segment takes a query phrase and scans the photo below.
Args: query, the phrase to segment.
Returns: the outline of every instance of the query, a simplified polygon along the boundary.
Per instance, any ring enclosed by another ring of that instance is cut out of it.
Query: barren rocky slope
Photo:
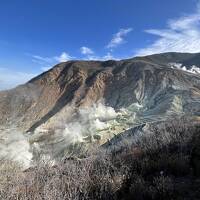
[[[68,134],[64,141],[59,132],[57,138],[55,130],[61,130],[66,132],[66,128],[73,133],[81,131],[82,139],[91,140],[90,136],[99,133],[91,139],[101,139],[101,134],[107,134],[106,140],[123,131],[138,124],[151,121],[163,120],[172,116],[177,115],[198,116],[200,113],[200,74],[187,72],[194,64],[197,69],[200,65],[200,54],[165,53],[161,54],[118,61],[71,61],[59,64],[48,71],[31,80],[27,83],[9,91],[4,91],[0,92],[0,123],[2,131],[12,128],[31,134],[31,142],[36,143],[48,135],[49,145],[55,140],[59,138],[58,143],[63,147],[70,134]],[[186,70],[179,69],[171,66],[178,63],[185,67]],[[99,111],[101,114],[94,114]],[[76,127],[81,126],[77,129],[73,128]],[[84,118],[84,126],[82,122]]]
[[[189,63],[188,66],[200,64],[200,55],[171,53],[172,54],[164,54],[119,61],[107,61],[103,62],[93,61],[71,61],[59,64],[50,70],[33,79],[29,82],[12,90],[6,91],[0,93],[0,107],[1,119],[0,123],[3,125],[10,124],[20,125],[28,130],[29,128],[34,129],[38,126],[47,121],[56,114],[60,112],[65,106],[72,104],[76,107],[83,106],[88,106],[96,102],[104,97],[106,105],[110,106],[116,109],[125,108],[135,103],[141,104],[145,113],[160,114],[169,111],[170,107],[175,109],[177,103],[177,110],[193,114],[198,114],[198,106],[200,83],[199,75],[191,74],[177,69],[172,69],[167,65],[172,62],[185,63]],[[193,64],[191,57],[195,59]]]

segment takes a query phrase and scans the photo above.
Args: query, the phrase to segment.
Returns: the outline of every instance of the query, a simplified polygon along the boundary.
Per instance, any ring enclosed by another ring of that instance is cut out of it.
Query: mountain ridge
[[[85,87],[85,92],[89,92],[93,84],[95,83],[100,93],[100,87],[98,86],[102,85],[101,80],[106,81],[114,76],[116,76],[131,65],[132,66],[128,68],[135,68],[133,73],[137,72],[141,74],[137,68],[142,68],[147,65],[149,69],[145,68],[145,70],[152,70],[163,66],[166,67],[165,71],[171,75],[176,76],[175,73],[179,73],[176,70],[170,71],[169,67],[167,66],[168,62],[180,62],[180,57],[183,57],[183,61],[186,62],[185,60],[191,59],[191,57],[195,57],[195,62],[196,62],[198,55],[200,59],[200,54],[173,53],[165,53],[163,54],[158,54],[149,56],[141,57],[136,57],[131,59],[127,59],[118,61],[108,60],[110,61],[69,61],[65,63],[58,64],[51,69],[32,79],[26,84],[18,87],[14,89],[7,91],[0,92],[0,96],[6,93],[11,94],[13,90],[15,94],[16,93],[29,93],[25,90],[32,91],[37,94],[31,94],[28,98],[34,99],[36,95],[39,98],[42,89],[47,104],[51,105],[55,104],[55,100],[47,98],[49,96],[58,97],[62,103],[69,103],[72,99],[74,94],[79,95],[81,99],[80,88],[78,91],[79,86]],[[108,100],[109,104],[115,107],[114,103]],[[159,61],[165,59],[167,56],[167,62]],[[90,94],[88,95],[92,95],[91,98],[95,98],[94,95]],[[193,75],[193,77],[198,77],[198,75]],[[181,77],[184,72],[181,71]],[[174,60],[172,60],[173,57],[177,58]],[[98,96],[97,99],[93,99],[96,103]],[[154,76],[153,72],[150,76]],[[24,96],[20,94],[16,96]],[[115,83],[118,82],[114,79]],[[58,103],[58,108],[59,106],[59,100]],[[62,97],[64,99],[62,102]],[[122,73],[126,73],[125,71]],[[66,89],[66,93],[64,92]],[[136,76],[136,74],[133,75]],[[78,102],[78,96],[77,99]]]
[[[189,63],[193,65],[200,66],[200,54],[164,53],[166,54],[160,54],[117,61],[112,60],[106,61],[70,61],[58,64],[48,71],[32,79],[27,83],[9,91],[0,92],[0,126],[2,130],[12,128],[18,129],[23,133],[29,133],[35,139],[30,139],[41,146],[41,149],[51,144],[55,143],[56,155],[58,154],[58,146],[62,144],[64,149],[67,139],[74,142],[73,134],[78,135],[76,141],[91,141],[95,138],[102,138],[101,144],[115,135],[135,126],[149,122],[166,120],[174,116],[200,116],[200,75],[188,72],[181,69],[172,68],[168,63]],[[58,138],[63,141],[63,135],[67,130],[67,138],[62,142],[56,146]],[[112,117],[107,119],[110,111]],[[39,138],[44,138],[41,142]],[[77,130],[73,127],[79,127]]]

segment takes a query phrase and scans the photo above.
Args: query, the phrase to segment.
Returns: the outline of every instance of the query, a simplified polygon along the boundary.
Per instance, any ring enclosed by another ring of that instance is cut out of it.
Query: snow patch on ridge
[[[178,69],[191,73],[196,74],[200,74],[200,68],[194,65],[190,66],[189,69],[187,67],[180,63],[169,63],[169,66],[173,69]]]

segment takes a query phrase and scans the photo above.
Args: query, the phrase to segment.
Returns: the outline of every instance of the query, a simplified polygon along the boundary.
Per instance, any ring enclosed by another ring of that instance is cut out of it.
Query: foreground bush
[[[90,199],[94,200],[103,199],[107,200],[124,199],[141,200],[148,199],[200,199],[200,183],[198,175],[200,168],[199,148],[200,142],[200,128],[199,123],[179,120],[175,120],[168,123],[165,122],[150,126],[145,130],[137,133],[129,134],[128,138],[125,138],[115,144],[119,148],[109,148],[113,150],[100,150],[90,155],[84,159],[68,159],[53,166],[47,163],[39,162],[35,167],[22,172],[19,164],[10,161],[0,161],[0,199],[21,200],[36,200],[75,200]]]

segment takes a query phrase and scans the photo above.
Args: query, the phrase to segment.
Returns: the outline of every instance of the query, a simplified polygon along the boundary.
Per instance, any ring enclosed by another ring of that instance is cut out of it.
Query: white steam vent
[[[0,131],[0,159],[11,160],[17,161],[17,162],[21,163],[24,167],[25,168],[29,167],[32,159],[32,154],[30,151],[30,146],[28,141],[26,137],[20,132],[15,129],[8,129]]]
[[[116,134],[120,133],[133,125],[135,121],[135,114],[141,106],[136,103],[132,105],[126,109],[122,109],[117,111],[113,108],[109,106],[105,106],[101,101],[89,107],[81,108],[78,110],[74,109],[75,112],[69,117],[68,115],[66,122],[62,123],[54,121],[54,126],[49,126],[49,124],[44,124],[39,127],[32,133],[27,137],[22,133],[13,128],[0,131],[0,158],[4,158],[12,160],[21,162],[25,168],[29,167],[31,163],[35,164],[34,163],[38,158],[46,160],[46,158],[53,160],[55,160],[67,155],[71,151],[71,147],[82,145],[88,145],[96,141],[99,145],[105,142]]]
[[[78,117],[74,121],[70,123],[65,125],[65,130],[64,128],[63,136],[69,139],[73,142],[79,141],[83,141],[84,137],[89,136],[91,136],[102,130],[109,128],[110,124],[111,121],[115,119],[118,115],[112,107],[107,107],[101,103],[96,103],[98,104],[95,104],[91,107],[87,108],[83,108],[78,111]]]
[[[88,107],[81,108],[71,115],[71,119],[68,118],[66,123],[61,125],[59,121],[56,125],[56,121],[53,122],[54,127],[53,130],[48,125],[44,124],[38,128],[37,128],[35,132],[30,140],[35,152],[39,152],[40,154],[44,154],[49,155],[50,153],[54,159],[61,155],[66,155],[69,149],[72,145],[83,144],[89,144],[95,141],[99,141],[101,143],[112,137],[116,134],[122,132],[124,127],[124,119],[121,124],[120,118],[124,117],[124,113],[122,117],[122,111],[116,112],[113,108],[109,106],[105,106],[102,102],[100,102]]]

